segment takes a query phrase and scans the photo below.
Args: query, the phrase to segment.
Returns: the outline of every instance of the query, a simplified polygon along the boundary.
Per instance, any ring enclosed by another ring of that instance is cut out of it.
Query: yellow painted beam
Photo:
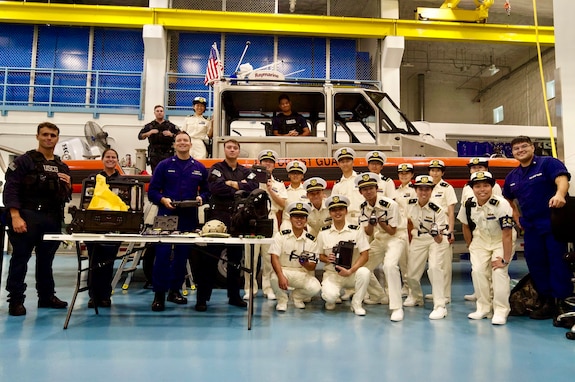
[[[407,20],[379,19],[278,14],[269,14],[183,10],[153,8],[29,3],[0,1],[0,22],[65,25],[77,25],[126,28],[139,28],[147,24],[159,24],[170,30],[202,31],[253,34],[299,35],[341,38],[382,38],[386,36],[404,36],[408,40],[424,40],[465,42],[526,44],[531,45],[535,43],[535,28],[530,26],[519,26],[492,24],[477,24]],[[540,43],[547,45],[554,45],[554,27],[539,27]]]

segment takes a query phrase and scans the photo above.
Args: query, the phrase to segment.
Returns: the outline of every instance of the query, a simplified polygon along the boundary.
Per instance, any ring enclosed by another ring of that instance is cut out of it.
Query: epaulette
[[[494,206],[498,206],[499,202],[497,199],[493,198],[492,197],[489,201],[489,205],[490,204]]]
[[[353,230],[358,230],[359,228],[359,226],[357,225],[348,225],[349,228]]]
[[[431,209],[435,212],[440,212],[441,210],[441,208],[432,202],[429,202],[428,204],[430,208]]]
[[[321,231],[323,231],[327,230],[331,228],[331,225],[328,225],[323,227],[322,226]]]
[[[389,178],[390,180],[390,178],[384,175],[381,175],[381,179],[384,181],[387,181]]]
[[[305,236],[309,239],[313,241],[315,241],[316,237],[311,234],[307,232],[306,232]]]
[[[367,205],[367,201],[364,201],[360,206],[361,209],[365,208]]]
[[[409,199],[408,204],[415,204],[419,201],[418,200],[417,198],[411,198],[413,199]]]
[[[413,183],[409,183],[408,186],[408,187],[415,188],[414,184]]]
[[[389,202],[382,199],[379,202],[380,205],[386,208],[390,206],[390,203]]]
[[[281,231],[281,235],[286,235],[291,233],[292,232],[291,229],[286,229]]]
[[[439,185],[443,187],[449,187],[449,184],[448,183],[443,181],[444,182],[440,182]]]

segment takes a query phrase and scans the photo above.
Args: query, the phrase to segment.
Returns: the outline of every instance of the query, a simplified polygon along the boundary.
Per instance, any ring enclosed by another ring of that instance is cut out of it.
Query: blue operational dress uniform
[[[557,190],[555,179],[560,176],[567,176],[570,180],[570,175],[564,164],[555,158],[534,156],[530,165],[526,167],[520,166],[511,171],[506,177],[502,195],[511,200],[517,199],[521,213],[520,222],[525,232],[524,239],[525,246],[524,253],[528,267],[538,293],[545,298],[552,297],[562,299],[572,295],[573,285],[571,281],[572,273],[562,259],[563,254],[568,250],[566,244],[558,242],[554,237],[551,231],[551,210],[547,203],[555,194]]]
[[[158,216],[178,216],[178,230],[185,232],[194,231],[198,226],[198,208],[177,208],[171,211],[159,202],[164,196],[174,201],[193,200],[199,195],[205,203],[209,199],[208,182],[207,184],[208,172],[202,163],[190,157],[185,160],[179,159],[176,155],[160,162],[153,173],[148,192],[149,200],[159,206]],[[190,245],[174,245],[174,259],[170,263],[171,251],[171,246],[162,244],[156,247],[156,256],[153,271],[153,288],[155,292],[164,292],[168,290],[179,291],[185,277],[185,269],[186,261],[191,249]]]
[[[43,236],[47,233],[61,233],[64,204],[71,198],[71,188],[58,178],[58,172],[70,175],[69,167],[61,161],[57,155],[53,160],[47,160],[42,153],[36,150],[31,150],[16,158],[10,165],[6,173],[6,183],[3,196],[4,204],[8,211],[12,208],[18,209],[27,226],[27,232],[17,233],[13,230],[9,211],[6,217],[9,229],[8,236],[13,248],[13,253],[11,258],[6,289],[9,293],[8,297],[11,305],[23,303],[25,299],[27,264],[34,249],[36,254],[36,285],[39,301],[39,306],[44,306],[54,297],[55,287],[52,269],[54,256],[60,243],[56,241],[44,241]],[[64,302],[61,307],[65,307]]]

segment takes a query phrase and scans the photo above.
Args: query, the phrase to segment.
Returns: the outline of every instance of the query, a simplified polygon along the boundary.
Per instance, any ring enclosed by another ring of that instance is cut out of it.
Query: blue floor
[[[224,290],[215,291],[207,313],[199,313],[194,310],[195,296],[191,292],[189,305],[177,306],[169,303],[165,312],[155,313],[150,310],[153,292],[142,288],[142,282],[133,282],[128,291],[116,290],[111,309],[101,309],[99,317],[86,307],[88,293],[80,293],[68,330],[62,330],[66,311],[35,308],[36,303],[33,278],[28,278],[27,316],[23,317],[8,317],[5,290],[0,293],[0,381],[172,381],[428,381],[573,381],[575,373],[575,342],[565,339],[565,329],[553,327],[551,321],[536,321],[523,317],[510,317],[507,326],[493,327],[489,320],[471,321],[465,316],[474,310],[474,303],[463,301],[463,295],[471,292],[469,261],[460,261],[453,265],[453,302],[448,306],[449,316],[445,319],[431,322],[427,317],[433,306],[406,308],[404,322],[391,323],[387,306],[366,306],[366,317],[356,317],[345,302],[331,312],[326,312],[317,296],[304,310],[296,310],[289,304],[287,313],[277,314],[274,303],[257,296],[253,328],[248,332],[246,310],[228,306]],[[75,256],[57,256],[55,263],[56,284],[59,297],[70,301],[75,281],[76,263]],[[511,278],[520,278],[527,271],[523,260],[511,263]],[[9,257],[5,257],[2,284],[3,290]]]

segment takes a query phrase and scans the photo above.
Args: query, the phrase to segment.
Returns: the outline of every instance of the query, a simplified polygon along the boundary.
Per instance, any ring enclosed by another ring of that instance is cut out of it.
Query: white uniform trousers
[[[401,273],[403,285],[407,287],[407,272],[408,266],[407,259],[409,247],[409,243],[408,234],[406,229],[403,229],[395,234],[398,235],[403,239],[405,244],[402,251],[399,262],[400,273]]]
[[[284,275],[288,281],[288,287],[293,289],[292,296],[295,301],[302,301],[311,298],[319,293],[321,289],[321,284],[315,277],[311,276],[305,268],[290,268],[284,267],[282,270]],[[271,286],[277,298],[277,304],[287,303],[288,299],[288,296],[287,292],[279,287],[277,274],[274,271],[271,277]]]
[[[348,277],[344,277],[333,271],[325,271],[323,275],[323,280],[321,285],[322,299],[328,303],[335,303],[340,296],[340,290],[343,288],[355,288],[355,293],[352,299],[352,306],[361,306],[366,293],[370,278],[371,271],[365,267],[360,267],[355,273]]]
[[[406,244],[402,237],[393,235],[382,240],[378,239],[373,240],[370,244],[371,248],[369,251],[369,259],[365,266],[369,269],[373,264],[371,262],[372,258],[377,258],[376,267],[383,261],[383,270],[387,283],[389,299],[389,309],[393,310],[402,308],[402,299],[401,294],[402,282],[399,267],[399,263]],[[368,288],[368,292],[370,295],[370,299],[375,299],[370,289],[372,283]]]
[[[445,238],[438,245],[430,235],[424,234],[417,236],[417,230],[414,230],[414,235],[409,246],[408,259],[408,267],[407,280],[411,295],[416,301],[423,302],[423,294],[421,284],[421,278],[425,269],[426,261],[429,263],[428,276],[431,282],[434,305],[434,309],[441,307],[445,307],[444,282],[444,269],[443,264],[445,257],[445,252],[449,249],[450,245]]]
[[[498,268],[492,271],[491,261],[499,257],[504,258],[503,253],[503,246],[501,241],[497,241],[491,242],[479,236],[475,236],[469,248],[472,268],[472,278],[473,284],[477,298],[476,306],[478,311],[486,313],[493,311],[495,315],[507,317],[510,311],[509,299],[510,293],[510,278],[508,272],[508,265],[503,268]]]

